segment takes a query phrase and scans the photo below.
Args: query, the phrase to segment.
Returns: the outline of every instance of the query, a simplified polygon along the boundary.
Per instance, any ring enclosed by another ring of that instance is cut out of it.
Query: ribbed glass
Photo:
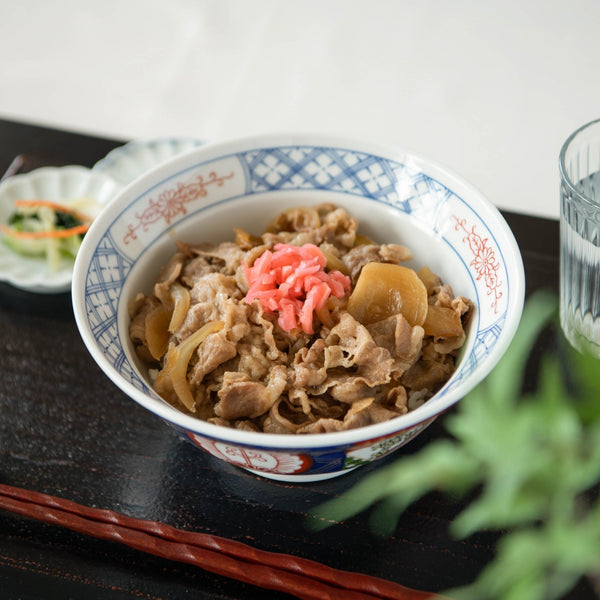
[[[561,196],[560,231],[561,244],[560,263],[560,315],[562,328],[567,338],[577,349],[589,351],[600,358],[600,120],[596,120],[575,131],[566,141],[560,153]]]

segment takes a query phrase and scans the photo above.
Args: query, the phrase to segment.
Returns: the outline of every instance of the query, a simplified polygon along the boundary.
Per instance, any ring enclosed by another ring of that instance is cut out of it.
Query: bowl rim
[[[478,189],[451,170],[432,160],[425,158],[398,145],[387,145],[346,136],[292,132],[288,133],[254,135],[208,142],[181,155],[176,156],[153,168],[123,188],[106,207],[90,227],[75,262],[72,290],[72,303],[77,326],[87,349],[103,371],[121,391],[146,409],[182,430],[211,439],[241,446],[286,451],[320,449],[366,444],[369,440],[390,437],[428,422],[449,409],[488,375],[510,344],[520,321],[525,297],[525,275],[521,253],[513,233],[500,212]],[[417,409],[388,421],[345,431],[297,435],[242,431],[209,423],[184,413],[165,402],[146,394],[122,377],[104,356],[96,342],[87,323],[85,307],[85,280],[90,258],[104,232],[115,220],[113,212],[121,213],[124,208],[148,191],[158,181],[173,174],[173,166],[180,164],[179,171],[184,170],[186,163],[197,165],[230,155],[252,150],[258,147],[275,148],[279,146],[303,146],[341,148],[361,153],[371,154],[388,160],[406,163],[407,159],[420,170],[448,187],[470,206],[472,199],[493,219],[494,236],[505,240],[503,247],[512,247],[511,256],[515,265],[511,272],[511,294],[502,331],[492,350],[481,362],[476,371],[467,377],[468,387],[462,380],[436,405],[428,401]]]

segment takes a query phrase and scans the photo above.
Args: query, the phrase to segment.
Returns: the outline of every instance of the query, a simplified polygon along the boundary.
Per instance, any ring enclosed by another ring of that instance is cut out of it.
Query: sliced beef
[[[245,373],[235,372],[226,372],[224,376],[222,386],[217,394],[219,399],[214,409],[217,416],[230,420],[245,418],[256,418],[269,411],[271,407],[283,392],[287,384],[286,368],[281,365],[276,365],[271,370],[265,383],[254,381]]]
[[[244,300],[249,288],[244,269],[277,244],[314,244],[322,250],[329,269],[343,271],[355,283],[363,266],[371,262],[401,263],[412,258],[410,250],[399,244],[376,244],[358,233],[358,222],[344,210],[326,202],[318,206],[289,209],[280,214],[260,236],[236,228],[234,242],[189,244],[178,242],[176,251],[157,279],[150,295],[138,294],[130,308],[130,337],[138,355],[156,370],[155,390],[168,401],[181,408],[170,376],[149,351],[148,339],[163,320],[151,318],[172,305],[174,285],[180,299],[182,286],[189,294],[190,305],[183,322],[177,319],[176,332],[165,328],[170,346],[179,344],[208,323],[220,321],[223,328],[207,336],[193,352],[188,364],[187,380],[195,402],[195,416],[218,425],[250,431],[309,434],[344,430],[389,420],[418,407],[446,382],[455,368],[456,354],[465,341],[465,331],[454,337],[432,337],[420,326],[411,326],[401,313],[364,326],[347,311],[347,298],[330,297],[314,314],[315,334],[284,330],[277,324],[278,315],[265,310],[257,299],[248,305]],[[428,303],[452,311],[465,326],[474,309],[469,299],[454,296],[452,288],[429,271],[427,279]]]

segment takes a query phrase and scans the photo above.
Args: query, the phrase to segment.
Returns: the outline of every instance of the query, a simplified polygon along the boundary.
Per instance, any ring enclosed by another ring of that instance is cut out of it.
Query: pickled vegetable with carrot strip
[[[3,243],[16,253],[30,257],[45,257],[51,270],[55,272],[59,267],[61,258],[65,257],[71,259],[75,258],[85,234],[88,230],[95,215],[99,209],[98,204],[84,198],[64,203],[40,199],[29,200],[15,200],[14,205],[15,210],[10,216],[6,224],[0,224]],[[78,207],[81,205],[91,209],[94,214],[86,214]]]

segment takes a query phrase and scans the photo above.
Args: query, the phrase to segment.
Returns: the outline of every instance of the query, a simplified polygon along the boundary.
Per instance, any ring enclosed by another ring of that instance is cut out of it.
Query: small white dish
[[[124,145],[116,148],[110,152],[93,166],[92,170],[106,174],[124,186],[128,184],[147,171],[173,157],[183,153],[205,143],[203,141],[191,138],[161,138],[149,140],[135,140]]]
[[[43,167],[24,174],[17,174],[6,179],[0,183],[0,223],[6,224],[14,210],[14,201],[19,200],[47,200],[57,202],[63,202],[80,198],[90,198],[103,206],[113,199],[122,186],[105,174],[92,172],[89,168],[75,165],[60,167]],[[23,256],[13,251],[0,241],[0,280],[27,291],[38,293],[61,293],[70,290],[74,263],[72,259],[62,258],[58,269],[53,271],[44,257],[31,257]]]

